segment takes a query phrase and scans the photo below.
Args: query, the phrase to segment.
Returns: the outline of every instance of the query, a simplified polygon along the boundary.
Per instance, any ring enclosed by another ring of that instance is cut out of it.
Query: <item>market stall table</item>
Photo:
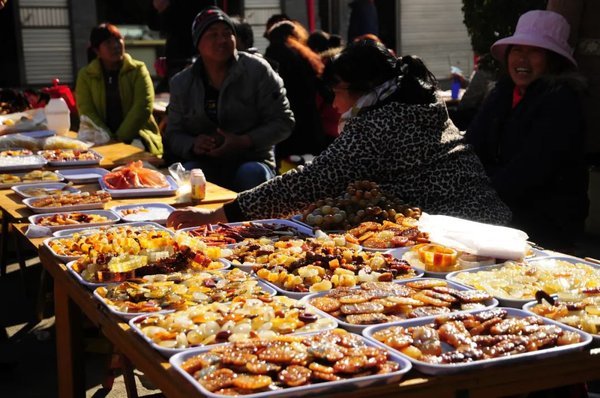
[[[66,267],[44,246],[39,247],[40,239],[30,240],[23,235],[27,224],[17,224],[16,229],[23,239],[28,239],[31,245],[38,246],[42,266],[54,278],[54,292],[58,365],[61,370],[59,374],[59,397],[85,397],[81,326],[82,315],[87,316],[131,363],[140,370],[168,397],[183,397],[200,396],[190,383],[172,368],[166,359],[132,331],[126,322],[107,311],[105,307],[93,297],[92,293],[68,273]],[[414,398],[421,397],[456,397],[491,398],[578,383],[598,378],[600,366],[600,349],[589,346],[582,351],[534,361],[527,361],[446,376],[427,376],[412,370],[399,384],[381,385],[350,391],[337,391],[321,396],[336,398],[349,398],[370,396]]]
[[[22,198],[9,189],[0,190],[0,208],[2,212],[2,220],[0,244],[0,275],[4,275],[7,261],[6,250],[10,233],[10,223],[22,221],[33,214],[22,202]],[[135,146],[119,142],[114,142],[110,144],[94,147],[94,150],[103,156],[100,167],[109,169],[138,160],[146,161],[151,164],[160,164],[163,160]],[[190,205],[189,197],[185,195],[176,195],[167,197],[129,198],[116,199],[106,204],[105,208],[123,204],[132,204],[142,202],[165,203],[177,207]],[[235,199],[236,193],[220,186],[207,182],[206,191],[206,197],[202,203],[206,204],[215,203],[225,203]],[[99,190],[98,184],[93,183],[82,186],[82,190],[87,191]],[[55,171],[56,167],[48,167],[46,169]],[[22,269],[25,264],[20,261]]]
[[[155,166],[159,167],[163,165],[165,161],[138,147],[120,142],[114,142],[100,146],[94,146],[92,149],[102,155],[103,159],[100,163],[100,167],[111,169],[118,166],[124,165],[130,162],[140,160],[145,161]]]

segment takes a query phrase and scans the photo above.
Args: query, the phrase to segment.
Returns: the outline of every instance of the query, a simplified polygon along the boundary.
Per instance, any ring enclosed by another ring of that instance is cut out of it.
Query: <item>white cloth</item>
[[[480,256],[486,256],[503,259],[517,260],[525,257],[529,248],[527,243],[528,235],[523,231],[511,228],[481,223],[443,215],[431,215],[423,213],[418,224],[420,230],[428,233],[431,241],[435,243]]]

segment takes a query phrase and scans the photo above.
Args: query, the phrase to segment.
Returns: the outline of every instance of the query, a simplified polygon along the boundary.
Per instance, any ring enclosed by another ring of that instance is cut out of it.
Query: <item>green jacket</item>
[[[163,152],[162,139],[157,125],[152,115],[154,96],[154,91],[151,78],[148,71],[143,62],[132,59],[129,54],[125,54],[124,61],[119,74],[119,88],[124,119],[116,132],[110,131],[105,122],[106,118],[106,94],[102,68],[99,59],[95,59],[79,71],[76,87],[76,97],[79,114],[88,116],[92,121],[109,132],[114,139],[130,144],[134,139],[140,137],[144,143],[148,151],[155,155],[161,156]]]

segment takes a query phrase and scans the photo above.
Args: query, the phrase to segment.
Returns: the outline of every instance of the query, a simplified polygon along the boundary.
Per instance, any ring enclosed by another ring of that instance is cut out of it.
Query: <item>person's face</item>
[[[233,56],[236,45],[234,33],[230,27],[225,22],[216,22],[209,27],[202,35],[198,43],[197,49],[203,61],[223,62],[227,62]]]
[[[343,81],[341,81],[331,88],[334,94],[333,106],[341,115],[353,107],[356,102],[360,97],[360,94],[357,93],[348,89],[349,84]]]
[[[536,80],[546,72],[548,67],[547,51],[542,48],[532,46],[520,45],[514,45],[509,51],[507,64],[509,73],[511,78],[517,87],[522,90],[526,89],[530,84]]]
[[[113,64],[118,63],[122,61],[124,56],[124,42],[122,38],[111,37],[101,43],[96,51],[98,57],[103,63],[108,64]]]

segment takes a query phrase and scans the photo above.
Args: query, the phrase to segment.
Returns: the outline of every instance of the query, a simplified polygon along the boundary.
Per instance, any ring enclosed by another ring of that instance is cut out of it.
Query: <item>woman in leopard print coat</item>
[[[301,211],[306,205],[326,197],[334,197],[343,192],[348,183],[358,180],[369,180],[378,183],[381,189],[430,214],[443,214],[496,224],[506,224],[510,218],[510,212],[491,187],[481,164],[477,157],[465,143],[462,136],[449,119],[445,105],[435,94],[435,79],[420,60],[414,57],[404,57],[398,61],[383,45],[369,41],[363,41],[349,46],[332,62],[333,72],[336,77],[334,106],[343,114],[341,120],[342,134],[311,163],[281,175],[251,190],[241,192],[236,200],[221,209],[209,211],[199,209],[175,211],[169,219],[169,225],[186,226],[234,220],[288,217]]]

